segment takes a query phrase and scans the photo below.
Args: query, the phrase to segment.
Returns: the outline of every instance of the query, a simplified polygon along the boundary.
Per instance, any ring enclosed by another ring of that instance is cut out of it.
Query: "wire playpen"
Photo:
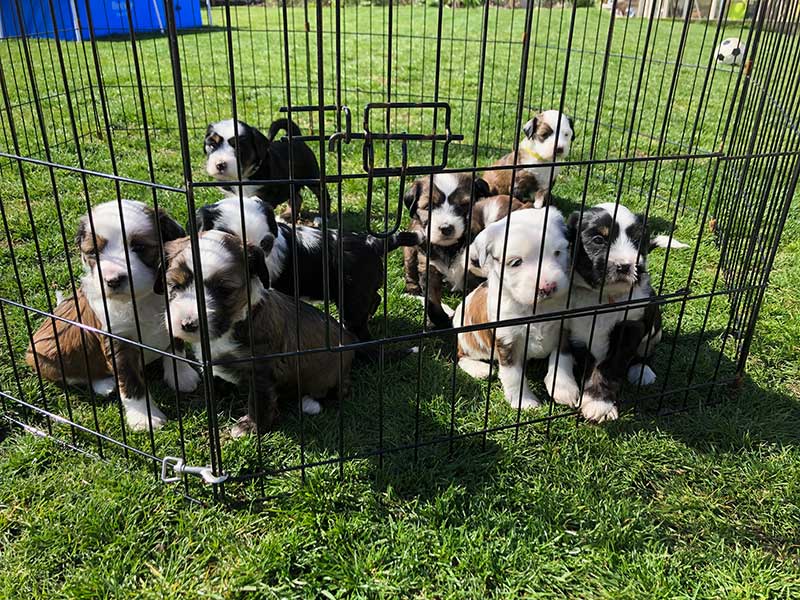
[[[281,115],[295,121],[320,164],[319,182],[333,200],[321,227],[383,235],[409,226],[402,195],[416,177],[465,172],[475,179],[503,155],[517,148],[526,122],[540,110],[555,109],[571,116],[575,137],[552,192],[552,204],[566,216],[604,202],[619,203],[645,215],[650,229],[689,244],[689,249],[656,249],[648,257],[654,295],[646,301],[663,312],[664,333],[651,362],[658,379],[653,385],[625,384],[621,412],[652,417],[724,400],[741,382],[772,265],[800,171],[799,74],[800,38],[792,33],[800,15],[793,3],[754,2],[741,21],[730,20],[725,2],[716,3],[712,15],[687,8],[661,19],[661,2],[638,3],[652,14],[635,15],[566,3],[560,5],[422,2],[214,4],[201,28],[181,29],[180,2],[162,2],[165,32],[137,30],[135,2],[105,3],[128,16],[126,34],[109,34],[93,27],[110,19],[95,2],[76,0],[86,33],[75,42],[55,0],[2,2],[3,20],[13,10],[19,31],[0,40],[0,211],[2,218],[0,405],[6,421],[95,457],[146,463],[166,481],[179,481],[186,497],[243,501],[264,498],[315,469],[344,477],[353,464],[370,471],[436,467],[439,457],[521,436],[532,441],[573,420],[580,411],[555,404],[542,383],[544,361],[530,362],[527,373],[543,406],[529,411],[506,403],[495,372],[487,381],[475,380],[457,368],[455,332],[468,330],[460,322],[445,330],[429,327],[422,303],[404,294],[402,251],[387,252],[380,303],[369,325],[374,337],[354,347],[373,350],[373,358],[354,365],[349,396],[315,416],[302,413],[299,396],[284,404],[280,421],[266,435],[232,439],[228,432],[247,397],[246,386],[223,388],[211,373],[226,363],[198,350],[184,357],[174,345],[156,350],[192,366],[203,378],[197,392],[172,392],[149,367],[145,372],[148,402],[157,403],[169,417],[163,428],[134,432],[126,426],[118,394],[102,398],[83,387],[56,385],[25,363],[26,348],[39,325],[64,318],[53,315],[60,299],[76,293],[83,269],[74,237],[81,216],[100,203],[131,198],[170,212],[197,243],[196,209],[220,199],[223,184],[207,175],[203,142],[208,124],[231,118],[265,129]],[[608,312],[600,304],[523,318],[524,325]],[[744,59],[727,66],[718,60],[717,47],[730,36],[741,40]],[[348,348],[331,328],[324,347],[337,362]],[[25,30],[27,5],[36,5],[44,29]],[[337,316],[334,290],[327,290],[323,308]],[[614,306],[618,312],[638,305],[627,297]],[[279,358],[290,360],[312,350],[298,348]],[[462,298],[455,291],[443,298],[453,308]],[[287,182],[293,189],[306,182],[291,175]],[[134,339],[126,340],[141,352],[150,348]],[[417,345],[417,353],[396,352]]]

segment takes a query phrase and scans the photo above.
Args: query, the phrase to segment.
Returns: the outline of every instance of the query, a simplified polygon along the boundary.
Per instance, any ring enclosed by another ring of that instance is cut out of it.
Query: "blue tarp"
[[[90,21],[93,26],[95,37],[130,34],[127,0],[0,0],[0,37],[20,37],[24,34],[29,37],[55,37],[56,30],[62,40],[87,40],[91,38]],[[166,31],[167,26],[165,2],[172,2],[178,29],[193,28],[203,26],[199,0],[130,0],[132,23],[135,32],[151,32]]]

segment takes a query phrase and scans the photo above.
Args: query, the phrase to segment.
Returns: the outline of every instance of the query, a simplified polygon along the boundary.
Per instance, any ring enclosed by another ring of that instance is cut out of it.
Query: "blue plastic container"
[[[0,0],[0,37],[8,38],[25,36],[32,37],[55,37],[56,30],[62,40],[88,40],[91,36],[89,22],[93,26],[95,36],[128,35],[130,31],[127,0],[57,0],[52,0],[52,11],[49,0]],[[167,28],[165,2],[172,1],[177,29],[195,28],[203,26],[199,0],[130,0],[132,23],[135,32],[165,32]]]

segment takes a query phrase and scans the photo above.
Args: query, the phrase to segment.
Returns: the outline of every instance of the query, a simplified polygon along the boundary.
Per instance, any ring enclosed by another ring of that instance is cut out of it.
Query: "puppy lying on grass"
[[[237,236],[221,231],[213,230],[200,233],[198,239],[211,359],[224,362],[212,367],[213,374],[234,384],[246,386],[253,374],[255,388],[250,390],[247,415],[241,418],[230,432],[234,438],[253,432],[265,433],[278,417],[278,399],[302,397],[303,412],[314,414],[321,410],[319,400],[332,397],[340,400],[349,394],[349,375],[353,357],[353,351],[332,352],[326,349],[326,328],[329,327],[332,346],[339,339],[340,323],[310,305],[299,302],[299,315],[294,299],[270,288],[269,272],[265,260],[265,251],[271,251],[271,234],[261,240],[261,247],[248,244],[246,250]],[[196,352],[201,353],[201,337],[195,287],[198,283],[195,277],[190,238],[182,238],[166,244],[166,291],[161,284],[162,278],[156,278],[155,292],[167,291],[174,336],[193,345]],[[342,328],[341,345],[353,343],[357,338]],[[297,357],[284,354],[311,349],[320,350]],[[283,355],[273,358],[259,358],[273,354]],[[232,360],[245,359],[252,356],[258,358],[225,363]],[[244,260],[250,276],[248,286]],[[299,316],[299,338],[296,333]],[[250,292],[248,312],[248,287]]]

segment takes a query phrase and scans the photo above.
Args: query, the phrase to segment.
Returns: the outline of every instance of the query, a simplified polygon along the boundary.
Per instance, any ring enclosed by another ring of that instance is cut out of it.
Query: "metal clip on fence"
[[[345,131],[338,131],[332,134],[329,138],[329,151],[333,151],[335,147],[335,143],[339,140],[341,140],[348,145],[351,141],[352,137],[352,115],[348,106],[342,105],[340,108],[340,112],[344,114],[345,118]]]
[[[182,474],[186,474],[199,475],[207,484],[221,484],[230,476],[226,473],[217,476],[210,467],[187,466],[182,458],[178,457],[166,456],[162,459],[161,480],[165,483],[172,483],[180,481]],[[175,474],[174,476],[168,476],[167,472],[170,467]]]

